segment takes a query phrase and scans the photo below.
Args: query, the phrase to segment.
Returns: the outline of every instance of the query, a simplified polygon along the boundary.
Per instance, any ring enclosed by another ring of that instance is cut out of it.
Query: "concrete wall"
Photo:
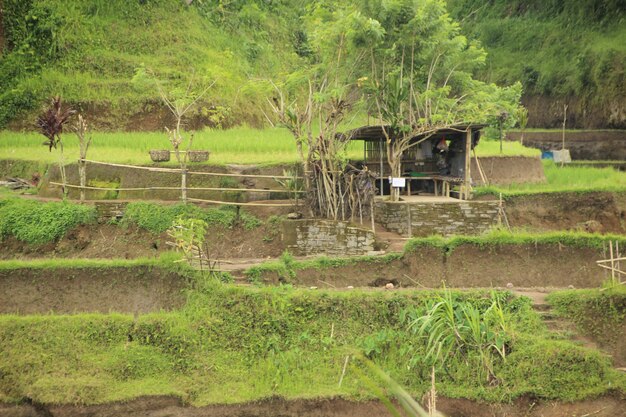
[[[289,220],[282,223],[282,238],[283,242],[291,252],[297,255],[306,255],[323,254],[334,256],[364,255],[375,251],[375,234],[370,230],[350,226],[347,222],[324,220]]]
[[[394,202],[376,201],[375,206],[375,220],[389,230],[407,236],[427,236],[435,234],[447,236],[457,234],[472,235],[484,233],[497,224],[499,216],[498,201],[490,201],[427,202],[423,203],[415,202]]]

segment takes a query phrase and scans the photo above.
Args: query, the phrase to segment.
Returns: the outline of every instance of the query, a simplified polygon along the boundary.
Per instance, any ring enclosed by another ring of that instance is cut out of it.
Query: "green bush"
[[[19,240],[32,244],[41,244],[56,240],[64,236],[67,231],[81,224],[87,224],[95,221],[96,215],[95,208],[91,206],[61,202],[42,203],[34,201],[15,199],[3,200],[0,206],[0,237],[13,236]]]
[[[140,202],[129,203],[122,219],[122,224],[128,225],[133,224],[145,229],[153,233],[158,234],[165,232],[177,218],[203,220],[210,226],[219,226],[231,228],[239,224],[245,229],[249,230],[259,226],[261,222],[258,218],[230,206],[224,206],[219,208],[203,209],[193,205],[178,204],[172,205],[161,205],[152,203]]]

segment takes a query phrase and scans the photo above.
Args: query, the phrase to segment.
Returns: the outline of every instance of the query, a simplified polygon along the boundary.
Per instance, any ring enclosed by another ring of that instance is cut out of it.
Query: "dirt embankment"
[[[626,160],[626,130],[608,130],[602,131],[566,132],[565,143],[566,149],[569,149],[571,157],[575,160],[611,160],[615,161]],[[524,145],[543,150],[562,149],[562,133],[558,130],[547,132],[524,132]],[[521,138],[521,132],[507,132],[507,140],[519,141]]]
[[[513,227],[517,227],[538,230],[578,230],[590,232],[609,233],[626,233],[626,193],[594,192],[590,193],[550,193],[511,197],[507,200],[505,208],[509,221]]]
[[[490,184],[497,185],[506,185],[516,183],[536,183],[545,182],[546,179],[542,163],[539,157],[480,157],[479,160],[482,172]],[[471,161],[470,171],[472,174],[472,179],[476,184],[483,185],[484,182],[479,174],[479,170],[474,157]]]
[[[406,254],[402,258],[390,261],[382,259],[360,261],[337,267],[318,268],[314,267],[296,270],[295,278],[286,280],[297,285],[327,288],[364,287],[368,286],[380,287],[388,283],[403,287],[439,288],[444,281],[446,286],[454,288],[493,287],[505,287],[509,283],[517,287],[548,287],[563,288],[571,285],[577,288],[589,288],[598,287],[605,278],[603,271],[596,266],[596,261],[604,256],[602,250],[553,244],[521,245],[492,245],[482,246],[467,244],[455,248],[451,253],[445,254],[441,249],[425,246]],[[270,284],[285,280],[278,272],[264,272],[263,279]]]
[[[183,405],[180,400],[170,397],[144,397],[129,402],[106,404],[94,406],[29,404],[16,406],[0,404],[0,417],[37,417],[44,416],[67,417],[107,417],[130,416],[153,417],[288,417],[377,417],[391,415],[381,403],[372,401],[354,402],[341,399],[293,400],[272,399],[245,404],[229,405],[219,405],[195,408]],[[582,416],[613,417],[624,415],[626,411],[626,401],[613,397],[607,397],[572,403],[542,402],[527,398],[520,399],[511,404],[485,404],[463,399],[451,399],[439,397],[437,401],[438,410],[450,417],[549,417]]]
[[[183,290],[188,286],[185,278],[175,273],[148,267],[114,267],[107,268],[28,269],[0,270],[0,314],[44,314],[48,313],[67,314],[78,312],[98,312],[102,313],[115,312],[139,314],[154,311],[176,309],[182,307],[185,301]]]
[[[592,96],[588,97],[553,97],[542,95],[526,95],[522,98],[522,102],[529,112],[529,127],[544,128],[560,128],[563,122],[564,110],[564,105],[568,104],[567,115],[567,128],[588,129],[626,129],[626,103],[623,96],[617,94],[612,97],[605,97],[601,99]]]
[[[166,251],[171,251],[172,247],[165,243],[172,239],[165,233],[157,235],[133,226],[126,227],[109,224],[93,224],[80,226],[72,230],[59,240],[42,245],[31,245],[9,236],[0,242],[0,259],[24,259],[61,257],[66,258],[113,258],[132,259],[144,257],[155,257]],[[215,259],[252,258],[278,257],[285,249],[280,237],[280,230],[271,225],[263,225],[251,230],[246,230],[240,227],[229,228],[214,226],[209,229],[206,240],[210,256]]]

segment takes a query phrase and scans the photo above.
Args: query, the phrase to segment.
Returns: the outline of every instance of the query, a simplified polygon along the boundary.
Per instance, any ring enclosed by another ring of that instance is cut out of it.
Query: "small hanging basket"
[[[150,150],[149,153],[151,158],[153,162],[165,162],[170,161],[170,151],[168,150]]]
[[[188,158],[190,162],[204,162],[208,160],[209,156],[209,151],[205,151],[195,150],[193,151],[188,151]]]

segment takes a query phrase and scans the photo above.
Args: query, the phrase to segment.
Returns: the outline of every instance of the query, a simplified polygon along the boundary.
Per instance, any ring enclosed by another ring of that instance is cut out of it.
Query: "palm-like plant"
[[[51,100],[50,108],[49,106],[37,119],[36,123],[40,130],[40,131],[47,139],[44,145],[49,146],[49,150],[52,151],[52,148],[57,148],[57,144],[62,146],[61,136],[64,126],[72,115],[75,114],[75,110],[68,107],[63,108],[60,96],[56,97]]]
[[[66,194],[66,178],[64,157],[63,150],[63,143],[61,139],[61,134],[70,117],[75,114],[75,110],[68,107],[63,108],[60,96],[53,98],[49,107],[37,119],[36,123],[42,134],[48,139],[43,144],[49,147],[50,153],[53,148],[59,149],[59,168],[61,176],[63,197],[65,198]]]

